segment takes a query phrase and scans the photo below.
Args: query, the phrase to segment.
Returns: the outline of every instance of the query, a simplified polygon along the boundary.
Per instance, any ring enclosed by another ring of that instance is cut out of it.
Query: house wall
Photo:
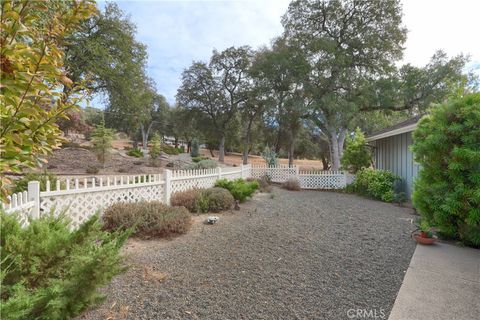
[[[410,200],[413,189],[413,182],[419,171],[419,165],[413,160],[413,154],[410,149],[410,145],[412,144],[412,133],[410,132],[405,133],[373,141],[372,143],[375,147],[375,159],[376,169],[388,170],[403,178],[402,182],[398,185],[399,191],[404,191]]]

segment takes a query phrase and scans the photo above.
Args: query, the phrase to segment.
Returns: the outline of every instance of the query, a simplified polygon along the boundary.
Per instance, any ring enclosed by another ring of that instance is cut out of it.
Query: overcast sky
[[[193,60],[208,60],[213,49],[222,50],[231,46],[249,45],[254,48],[269,44],[272,38],[282,34],[281,17],[287,9],[289,0],[169,0],[140,0],[130,1],[116,0],[122,10],[130,15],[131,20],[137,25],[137,39],[148,46],[148,74],[155,80],[159,93],[165,95],[170,103],[174,102],[176,91],[180,83],[181,72],[190,65]],[[480,68],[480,0],[403,0],[404,12],[404,23],[409,31],[404,54],[404,62],[420,66],[426,64],[437,49],[444,49],[450,56],[461,53],[470,54],[471,58],[470,68]]]

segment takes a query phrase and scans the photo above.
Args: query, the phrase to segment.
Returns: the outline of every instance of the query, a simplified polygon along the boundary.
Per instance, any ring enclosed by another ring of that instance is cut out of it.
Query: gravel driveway
[[[349,309],[365,309],[388,317],[415,247],[409,236],[413,228],[409,220],[413,218],[409,209],[342,193],[311,191],[293,192],[275,188],[273,197],[268,194],[260,194],[242,206],[241,210],[221,215],[220,221],[212,226],[200,223],[205,216],[197,217],[191,231],[186,235],[171,240],[151,241],[130,241],[126,249],[131,267],[127,272],[115,278],[104,291],[108,297],[102,305],[82,315],[79,319],[198,319],[349,319]]]

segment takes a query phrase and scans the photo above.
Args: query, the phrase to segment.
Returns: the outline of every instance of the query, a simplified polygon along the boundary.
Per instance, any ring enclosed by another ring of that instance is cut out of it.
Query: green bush
[[[55,187],[58,179],[55,174],[51,173],[43,172],[45,173],[29,173],[25,175],[20,179],[14,181],[13,188],[12,192],[15,193],[20,192],[27,191],[28,187],[28,183],[31,181],[39,181],[40,185],[40,191],[46,191],[46,181],[50,181],[51,188]]]
[[[154,160],[155,160],[160,156],[161,152],[161,139],[158,133],[155,133],[152,138],[151,141],[151,145],[149,154],[151,159]]]
[[[256,181],[257,182],[259,186],[258,190],[262,193],[269,193],[272,191],[271,180],[269,176],[265,174],[261,178],[255,179],[250,178],[245,180],[249,182],[254,181]]]
[[[194,157],[198,157],[199,155],[199,142],[195,137],[192,141],[191,145],[191,149],[190,154],[192,158]]]
[[[371,153],[366,143],[365,137],[362,131],[357,127],[354,137],[347,137],[346,142],[346,147],[344,153],[342,157],[342,167],[350,172],[355,173],[359,171],[360,169],[369,167],[371,162]]]
[[[70,230],[68,220],[62,215],[55,217],[48,215],[32,221],[28,227],[22,229],[15,215],[6,214],[2,211],[0,215],[1,234],[0,239],[0,257],[1,307],[0,318],[5,320],[14,319],[66,319],[74,317],[102,298],[97,289],[107,284],[113,276],[124,270],[121,264],[122,258],[119,254],[121,247],[129,235],[129,231],[109,233],[102,230],[96,214],[76,230]]]
[[[277,166],[278,162],[278,156],[275,151],[272,150],[267,146],[261,154],[267,165],[267,166],[272,167],[273,167]]]
[[[143,157],[143,152],[139,149],[130,149],[127,153],[127,155],[134,157],[141,158],[139,157]]]
[[[431,110],[431,114],[421,119],[413,135],[413,144],[412,149],[421,168],[415,184],[413,196],[413,204],[427,222],[438,229],[443,235],[459,239],[467,245],[480,247],[480,92],[437,106]]]
[[[257,181],[247,182],[242,179],[233,180],[233,181],[225,179],[221,179],[216,181],[215,186],[226,189],[233,195],[234,199],[238,200],[242,202],[252,195],[259,187],[259,183]]]
[[[105,230],[124,230],[130,228],[134,228],[133,235],[140,238],[167,237],[177,234],[182,234],[188,231],[191,221],[191,216],[187,209],[182,207],[174,207],[168,206],[158,201],[143,201],[134,203],[116,203],[106,209],[102,218],[104,223]]]
[[[193,157],[191,158],[193,162],[199,162],[203,160],[209,160],[209,158],[204,156],[196,156],[198,157]]]
[[[183,148],[177,147],[179,148],[176,148],[173,146],[166,144],[162,144],[161,148],[163,152],[164,152],[169,155],[177,155],[181,153],[183,153]]]
[[[171,198],[171,202],[172,206],[183,206],[193,213],[218,212],[230,209],[234,203],[234,199],[230,192],[222,188],[211,188],[207,189],[192,189],[174,193]]]
[[[354,182],[347,187],[347,191],[352,191],[368,197],[387,202],[392,202],[395,198],[395,183],[401,179],[399,177],[389,171],[381,170],[376,170],[369,168],[365,169],[358,171]]]
[[[206,169],[210,169],[217,168],[218,166],[217,162],[213,160],[207,159],[206,160],[202,160],[196,163],[191,164],[186,167],[187,170],[193,170]]]

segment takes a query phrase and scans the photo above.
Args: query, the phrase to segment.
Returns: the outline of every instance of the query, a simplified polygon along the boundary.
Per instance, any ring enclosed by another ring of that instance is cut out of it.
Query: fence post
[[[297,181],[299,178],[299,168],[296,164],[295,169],[295,174]]]
[[[221,167],[218,167],[218,179],[221,179],[222,175],[222,172]]]
[[[244,179],[244,166],[245,165],[241,164],[241,178]]]
[[[31,211],[31,216],[34,220],[40,217],[40,186],[39,181],[30,181],[28,184],[28,200],[34,202],[34,205]]]
[[[172,173],[170,170],[166,169],[164,173],[164,178],[165,182],[164,186],[165,194],[165,203],[168,205],[170,205],[171,187],[171,179]]]

